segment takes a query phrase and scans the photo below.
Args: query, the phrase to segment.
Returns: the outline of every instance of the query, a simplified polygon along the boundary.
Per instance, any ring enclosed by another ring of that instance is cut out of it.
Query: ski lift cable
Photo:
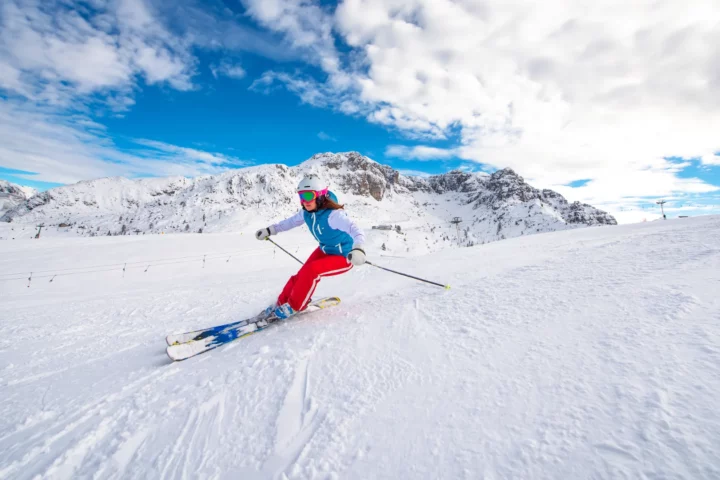
[[[133,265],[140,265],[144,266],[151,263],[179,260],[185,259],[200,260],[204,257],[208,259],[214,259],[218,257],[224,258],[228,256],[242,257],[255,255],[254,251],[258,254],[262,254],[264,250],[260,248],[257,249],[247,249],[228,252],[222,252],[204,255],[203,254],[179,257],[174,257],[126,262],[98,265],[92,265],[76,267],[71,267],[59,269],[38,270],[36,273],[44,273],[65,272],[77,270],[81,270],[108,267],[121,267],[125,265],[129,268]],[[1,273],[0,277],[26,275],[26,272],[15,272],[13,273]],[[309,242],[304,244],[310,245]],[[303,244],[298,245],[303,246]]]
[[[147,269],[154,266],[162,266],[196,262],[200,260],[204,257],[208,260],[224,259],[228,256],[243,257],[260,255],[261,251],[257,254],[241,254],[249,251],[247,250],[236,252],[229,252],[213,254],[170,258],[154,260],[91,266],[39,271],[33,271],[32,278],[45,278],[83,274],[118,271],[126,271],[132,268],[143,268]],[[0,276],[6,276],[12,278],[0,278],[0,281],[27,280],[27,273],[19,272],[10,274],[0,274]],[[80,271],[69,271],[71,270],[82,270]],[[257,251],[254,248],[251,252]],[[229,258],[224,262],[228,263]]]

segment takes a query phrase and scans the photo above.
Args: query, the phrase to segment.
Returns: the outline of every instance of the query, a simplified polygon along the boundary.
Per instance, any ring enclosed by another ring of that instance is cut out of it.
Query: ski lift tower
[[[459,217],[454,217],[451,221],[450,223],[455,224],[457,232],[458,247],[459,245],[460,247],[459,229],[459,225],[462,221],[463,220]]]
[[[40,237],[41,231],[44,226],[45,226],[44,223],[40,223],[42,224],[37,225],[38,231],[36,235],[35,234],[35,239],[39,239]]]
[[[664,200],[660,200],[655,203],[658,204],[661,206],[661,210],[663,218],[664,219],[666,219],[666,217],[664,213],[664,207],[663,207],[665,203],[668,203]]]

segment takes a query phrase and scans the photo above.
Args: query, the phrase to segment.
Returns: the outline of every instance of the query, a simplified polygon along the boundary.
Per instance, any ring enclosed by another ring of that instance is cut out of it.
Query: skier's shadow
[[[149,365],[156,367],[161,367],[170,365],[177,362],[175,362],[167,356],[167,354],[163,349],[162,354],[158,354],[152,357],[152,361]]]

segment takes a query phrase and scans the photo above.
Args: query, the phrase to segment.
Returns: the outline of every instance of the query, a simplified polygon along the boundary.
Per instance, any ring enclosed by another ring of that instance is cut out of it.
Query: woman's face
[[[308,202],[302,202],[303,205],[306,210],[310,212],[314,211],[317,207],[317,201],[318,200],[314,199],[312,201]]]

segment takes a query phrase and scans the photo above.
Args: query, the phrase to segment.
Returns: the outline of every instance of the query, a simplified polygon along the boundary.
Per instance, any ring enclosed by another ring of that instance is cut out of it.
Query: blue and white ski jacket
[[[346,214],[343,210],[335,210],[325,209],[313,212],[308,212],[303,209],[296,214],[289,218],[272,225],[271,230],[274,234],[286,231],[301,226],[304,222],[320,245],[320,249],[326,254],[347,256],[351,249],[355,246],[363,245],[365,241],[364,233]],[[331,192],[327,192],[330,198],[337,202],[337,197]]]

